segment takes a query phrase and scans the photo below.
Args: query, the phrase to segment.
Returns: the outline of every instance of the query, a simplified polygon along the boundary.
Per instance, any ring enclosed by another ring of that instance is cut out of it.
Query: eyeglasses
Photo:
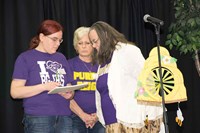
[[[90,43],[95,44],[98,42],[99,38],[95,40],[90,41],[92,42]]]
[[[53,37],[45,36],[50,39],[54,42],[57,42],[62,43],[63,41],[62,37],[61,39],[56,38],[58,37]]]

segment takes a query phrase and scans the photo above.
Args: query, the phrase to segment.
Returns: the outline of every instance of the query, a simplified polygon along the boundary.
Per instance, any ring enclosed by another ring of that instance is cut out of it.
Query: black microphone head
[[[146,22],[148,22],[147,18],[151,16],[149,14],[145,14],[147,15],[144,15],[143,20]]]
[[[146,14],[146,16],[145,14],[143,18],[145,22],[148,22],[154,25],[156,24],[163,25],[164,25],[164,22],[161,20],[157,18],[152,17],[148,14]]]

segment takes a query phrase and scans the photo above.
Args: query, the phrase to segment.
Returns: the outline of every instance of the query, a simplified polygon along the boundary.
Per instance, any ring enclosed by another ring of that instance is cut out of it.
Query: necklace
[[[92,64],[90,70],[87,65],[84,61],[82,61],[85,67],[88,71],[89,72],[91,73],[92,69]]]
[[[92,67],[93,67],[91,63],[91,59],[89,57],[82,57],[82,56],[79,56],[79,58],[80,60],[83,64],[85,68],[87,69],[87,70],[90,73],[92,72]],[[90,66],[88,67],[88,66]],[[89,68],[89,67],[91,67]]]
[[[82,61],[85,67],[88,71],[91,79],[96,80],[97,78],[97,72],[92,72],[93,66],[90,62],[90,66],[91,64],[90,69],[88,67],[86,63]],[[89,63],[88,62],[88,64],[89,64]]]

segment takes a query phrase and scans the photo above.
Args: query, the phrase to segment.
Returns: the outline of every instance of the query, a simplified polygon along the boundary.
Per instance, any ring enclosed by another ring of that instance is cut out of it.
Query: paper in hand
[[[71,85],[60,87],[56,87],[56,88],[51,90],[51,91],[48,92],[48,94],[54,94],[62,92],[67,92],[77,90],[82,88],[88,85],[88,83],[83,83],[85,84]]]

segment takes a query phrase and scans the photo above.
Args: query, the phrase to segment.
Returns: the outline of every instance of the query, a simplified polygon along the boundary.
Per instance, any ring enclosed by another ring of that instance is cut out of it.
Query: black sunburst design
[[[155,67],[157,68],[152,69],[146,81],[149,91],[150,92],[154,95],[158,95],[161,96],[161,86],[159,72],[159,67]],[[168,69],[164,67],[162,67],[162,77],[163,87],[164,93],[165,95],[169,95],[171,91],[172,92],[174,88],[174,76],[172,72]]]

